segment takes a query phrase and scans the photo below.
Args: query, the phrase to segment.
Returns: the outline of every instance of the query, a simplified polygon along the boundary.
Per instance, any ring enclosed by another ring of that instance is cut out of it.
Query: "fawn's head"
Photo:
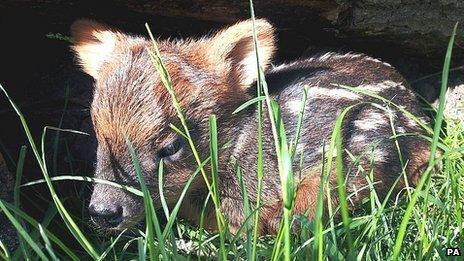
[[[169,205],[176,202],[186,182],[197,168],[197,166],[187,141],[169,126],[172,124],[182,129],[170,95],[152,62],[149,52],[153,47],[150,41],[142,37],[129,35],[94,22],[86,20],[78,20],[70,27],[75,43],[72,47],[84,71],[95,79],[94,97],[91,108],[91,114],[98,141],[97,160],[95,177],[138,187],[138,181],[126,141],[130,141],[135,150],[145,179],[157,206],[159,205],[158,178],[158,170],[160,159],[164,161],[164,195]],[[257,76],[256,56],[255,56],[251,21],[244,21],[231,26],[211,36],[195,40],[157,41],[162,59],[170,75],[174,91],[185,116],[193,139],[201,154],[206,155],[208,148],[208,116],[215,113],[220,121],[226,122],[232,111],[239,105],[250,98],[249,91]],[[96,184],[90,201],[90,214],[97,225],[104,229],[119,230],[139,222],[143,213],[143,206],[141,198],[117,188],[101,184]],[[274,29],[266,20],[256,20],[256,29],[259,45],[259,58],[264,69],[269,66],[275,48]],[[203,186],[199,174],[197,180],[192,183],[191,190]]]

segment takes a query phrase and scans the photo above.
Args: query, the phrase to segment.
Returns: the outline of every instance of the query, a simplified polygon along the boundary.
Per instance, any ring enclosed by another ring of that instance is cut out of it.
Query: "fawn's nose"
[[[119,205],[114,203],[110,203],[98,202],[100,203],[91,202],[89,206],[89,213],[92,221],[98,226],[104,228],[115,228],[122,223],[123,219],[123,208]]]

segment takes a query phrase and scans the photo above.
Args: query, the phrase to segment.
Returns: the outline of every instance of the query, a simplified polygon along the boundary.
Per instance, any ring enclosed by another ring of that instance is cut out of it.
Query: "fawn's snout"
[[[91,220],[97,227],[108,231],[115,230],[120,230],[125,228],[136,222],[143,212],[143,208],[141,203],[141,199],[135,198],[135,196],[129,195],[121,189],[103,184],[96,184],[93,191],[89,206],[89,213]]]
[[[122,223],[123,219],[123,207],[117,202],[108,202],[99,201],[95,202],[91,202],[89,206],[89,213],[93,222],[100,227],[118,227]]]

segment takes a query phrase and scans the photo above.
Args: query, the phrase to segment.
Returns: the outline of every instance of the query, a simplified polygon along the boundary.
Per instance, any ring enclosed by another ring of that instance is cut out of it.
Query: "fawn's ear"
[[[230,71],[232,79],[237,81],[242,88],[248,88],[257,78],[257,63],[253,38],[253,25],[252,20],[247,20],[235,24],[218,32],[213,36],[208,44],[208,54],[217,62],[222,63],[226,62]],[[264,71],[270,66],[276,48],[274,28],[269,22],[263,19],[259,19],[255,21],[255,27],[258,44],[258,53],[261,65]]]
[[[76,20],[71,26],[71,33],[74,40],[74,43],[71,48],[75,52],[84,71],[96,79],[99,75],[99,71],[104,62],[108,60],[115,49],[116,43],[121,34],[114,30],[113,30],[106,26],[90,20]]]

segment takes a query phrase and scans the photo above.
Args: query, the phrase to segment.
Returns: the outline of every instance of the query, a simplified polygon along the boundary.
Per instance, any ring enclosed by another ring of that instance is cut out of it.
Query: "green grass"
[[[197,168],[183,190],[179,200],[172,210],[168,208],[162,193],[161,198],[162,212],[167,220],[165,225],[161,226],[152,198],[143,178],[137,156],[130,141],[126,138],[132,161],[139,179],[141,189],[130,188],[113,182],[75,175],[51,176],[45,155],[46,130],[65,131],[81,134],[75,131],[45,127],[39,144],[33,139],[26,120],[4,88],[0,86],[18,115],[28,139],[28,146],[32,151],[45,179],[20,185],[26,149],[22,147],[17,164],[14,205],[0,200],[0,208],[16,229],[20,238],[20,246],[15,254],[7,252],[4,242],[0,242],[0,258],[11,260],[34,259],[54,260],[63,259],[88,259],[189,260],[193,259],[300,260],[337,260],[346,258],[360,260],[420,260],[444,258],[445,247],[464,247],[463,229],[464,179],[464,127],[462,123],[447,119],[443,115],[451,55],[456,27],[450,40],[443,68],[439,107],[436,112],[434,129],[425,125],[415,116],[385,99],[374,94],[348,86],[340,87],[379,99],[379,104],[370,104],[378,107],[381,102],[401,110],[406,116],[419,123],[428,135],[423,138],[429,140],[433,152],[439,148],[444,152],[438,157],[432,152],[429,164],[416,188],[409,188],[398,197],[390,191],[385,199],[380,199],[373,188],[373,184],[369,183],[370,199],[365,208],[352,216],[348,208],[344,174],[346,170],[341,161],[341,127],[345,115],[358,104],[345,109],[337,119],[321,170],[321,183],[317,204],[315,221],[292,215],[296,186],[293,182],[292,162],[297,160],[296,149],[302,123],[303,111],[298,115],[296,140],[288,141],[278,105],[269,94],[262,68],[258,66],[257,97],[237,108],[236,113],[248,106],[257,106],[258,116],[257,168],[258,192],[257,203],[249,201],[246,186],[242,180],[240,166],[237,166],[237,176],[242,189],[245,220],[237,235],[230,234],[227,219],[220,209],[218,161],[220,150],[218,142],[216,116],[210,115],[210,156],[202,160],[189,131],[185,116],[173,90],[171,81],[150,30],[147,26],[153,45],[150,55],[155,66],[170,94],[182,126],[171,126],[173,130],[186,138],[197,163]],[[118,187],[143,198],[145,209],[145,229],[134,235],[121,234],[111,238],[101,238],[97,235],[85,233],[76,220],[86,220],[67,211],[66,202],[56,193],[55,186],[60,180],[69,180],[106,184]],[[260,237],[257,230],[261,203],[262,180],[264,175],[262,125],[265,112],[270,116],[282,187],[283,217],[278,235]],[[191,183],[199,173],[206,182],[209,193],[208,198],[213,204],[219,232],[211,233],[203,229],[204,211],[198,214],[202,216],[200,227],[192,227],[176,218],[182,202]],[[46,184],[52,199],[50,211],[42,220],[35,220],[21,210],[19,199],[20,188],[33,185]],[[334,167],[337,178],[337,191],[340,202],[339,206],[328,205],[326,210],[323,201],[324,196],[330,199],[328,176],[332,172]],[[60,237],[60,233],[50,226],[50,220],[57,215],[65,225],[61,229],[67,229],[76,242],[63,241]],[[292,234],[292,223],[299,221],[301,227],[300,234]],[[56,162],[59,158],[54,157],[52,174],[56,174]],[[255,49],[260,47],[253,27]],[[309,89],[304,91],[302,102],[306,103]],[[163,177],[163,165],[161,161],[158,176]],[[327,220],[322,220],[322,214],[326,211],[330,214]],[[336,212],[341,213],[341,220],[333,218]],[[250,0],[251,15],[254,20],[253,4]],[[54,140],[55,152],[58,142]],[[159,187],[163,187],[161,177]],[[332,155],[337,155],[334,162]]]

